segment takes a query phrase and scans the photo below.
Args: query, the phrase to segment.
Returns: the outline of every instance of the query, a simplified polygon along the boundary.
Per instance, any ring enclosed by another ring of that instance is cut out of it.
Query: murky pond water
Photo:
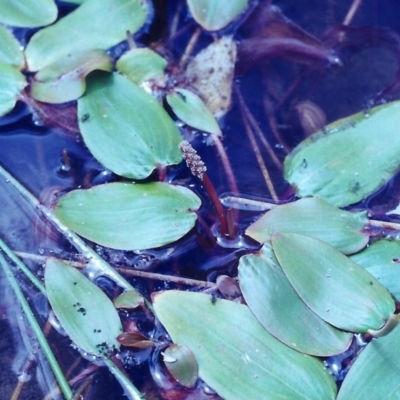
[[[245,72],[235,77],[235,85],[248,109],[247,115],[236,94],[231,109],[221,122],[223,129],[223,144],[230,160],[240,195],[249,199],[272,201],[274,196],[283,201],[291,198],[292,192],[282,176],[282,163],[287,152],[306,136],[304,122],[299,118],[298,105],[307,102],[318,107],[327,123],[365,109],[376,103],[399,98],[400,40],[393,33],[400,34],[400,2],[394,1],[365,0],[357,11],[348,30],[339,31],[348,35],[349,41],[335,42],[334,59],[316,62],[315,58],[294,51],[272,54],[255,62],[241,63]],[[115,266],[147,272],[151,272],[212,282],[220,275],[236,276],[238,260],[241,255],[258,248],[257,244],[243,237],[242,230],[263,212],[259,207],[239,206],[230,198],[232,191],[215,147],[209,145],[202,134],[182,127],[182,134],[190,139],[207,166],[209,176],[224,203],[240,209],[239,235],[235,241],[215,241],[216,219],[212,206],[202,186],[195,182],[183,165],[171,168],[169,178],[192,186],[202,199],[201,223],[181,240],[171,245],[141,253],[114,251],[93,245],[97,252]],[[51,206],[57,195],[79,187],[87,187],[119,179],[104,168],[90,155],[78,133],[39,119],[26,105],[19,102],[13,112],[0,119],[0,164],[44,204]],[[1,293],[1,364],[0,399],[9,399],[13,393],[20,399],[42,399],[54,385],[51,373],[4,277],[0,273]],[[43,259],[34,258],[53,254],[75,260],[77,252],[58,232],[48,226],[44,218],[7,181],[0,179],[0,235],[13,250],[20,252],[27,265],[41,277]],[[303,0],[274,1],[285,17],[328,45],[337,35],[337,25],[343,22],[351,2],[347,0]],[[159,42],[175,63],[196,29],[181,1],[154,1],[154,24],[149,26],[143,40],[147,45]],[[148,398],[189,399],[199,398],[174,386],[159,368],[159,353],[147,349],[138,351],[124,351],[121,358],[130,377],[139,388],[148,393]],[[69,340],[52,331],[49,335],[56,355],[65,369],[74,368],[71,376],[90,371],[92,364],[79,356],[76,350],[70,347]],[[116,400],[124,398],[123,391],[105,369],[100,367],[83,393],[86,399],[105,399]],[[397,205],[400,194],[397,183],[399,178],[395,178],[381,193],[364,203],[370,212],[382,213]],[[189,287],[180,283],[130,276],[131,283],[147,296],[154,291],[178,287]],[[48,307],[43,297],[24,281],[23,286],[42,323],[46,322]],[[142,331],[154,337],[166,335],[161,328],[150,326],[146,317],[137,313],[134,318]],[[248,129],[249,112],[253,119],[251,131],[257,136],[257,126],[263,137],[255,137],[264,166],[260,167]],[[235,34],[238,41],[249,37],[253,24],[260,21],[253,20],[240,26]],[[174,20],[176,13],[180,14],[177,38],[168,39],[166,26]],[[115,284],[103,277],[97,277],[96,283],[111,295],[116,291]],[[203,33],[193,51],[197,52],[211,41],[210,35]],[[203,398],[215,398],[212,389],[202,388]],[[263,168],[269,172],[275,193],[271,193]],[[266,138],[276,158],[275,163],[262,140]],[[20,395],[16,395],[19,380],[27,380]],[[126,325],[133,317],[128,313],[122,316]],[[75,111],[62,110],[63,119]],[[71,8],[59,3],[65,13]],[[53,118],[59,108],[49,110]],[[33,355],[37,362],[28,364]],[[47,398],[58,398],[54,393]]]

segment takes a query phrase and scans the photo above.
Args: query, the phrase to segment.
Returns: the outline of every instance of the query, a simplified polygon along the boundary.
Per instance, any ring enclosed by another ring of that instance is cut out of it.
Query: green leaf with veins
[[[216,120],[204,103],[199,97],[189,90],[181,88],[176,88],[166,96],[166,100],[176,115],[186,124],[201,131],[215,135],[221,136],[221,130]]]
[[[100,245],[123,250],[142,250],[162,246],[180,239],[192,229],[197,219],[196,211],[201,205],[200,199],[190,190],[180,186],[175,186],[159,182],[142,184],[120,183],[113,183],[97,186],[87,190],[75,190],[60,198],[55,209],[56,216],[68,227],[80,235]]]
[[[350,345],[352,338],[352,334],[341,331],[326,322],[309,308],[302,300],[291,285],[281,268],[272,250],[268,245],[264,245],[259,253],[240,257],[238,277],[242,292],[248,306],[260,323],[276,338],[295,350],[317,356],[328,356],[344,352]]]
[[[134,48],[122,55],[118,60],[116,64],[117,70],[124,74],[133,82],[139,85],[150,80],[161,86],[165,85],[166,81],[165,73],[164,71],[167,65],[167,60],[162,57],[155,52],[148,48]]]
[[[186,346],[193,352],[199,367],[199,376],[223,398],[227,400],[248,399],[274,399],[281,398],[293,400],[335,400],[336,385],[328,372],[316,358],[303,354],[288,347],[269,334],[256,319],[247,306],[230,301],[217,299],[214,303],[207,294],[170,290],[153,295],[154,311],[175,343]]]
[[[285,161],[285,177],[291,185],[295,187],[297,195],[301,197],[315,196],[321,198],[334,205],[342,207],[358,202],[374,192],[388,182],[400,170],[400,136],[397,131],[400,124],[400,101],[395,101],[339,120],[326,126],[322,131],[317,132],[301,143],[288,155]]]
[[[270,240],[273,233],[282,232],[292,232],[312,236],[332,245],[345,254],[355,253],[368,244],[369,236],[365,229],[368,222],[365,212],[352,212],[341,210],[318,198],[304,198],[291,203],[277,206],[263,215],[246,229],[246,234],[261,243],[264,243]]]
[[[97,356],[106,356],[120,347],[116,338],[122,331],[122,325],[118,314],[110,299],[93,283],[80,272],[67,264],[54,258],[50,258],[46,261],[45,276],[45,283],[47,296],[54,312],[63,329],[76,346],[84,351]]]
[[[127,32],[135,33],[143,26],[149,15],[149,0],[87,0],[75,10],[52,25],[41,30],[34,34],[26,48],[26,55],[29,71],[38,71],[71,53],[96,49],[106,50],[124,40]]]
[[[177,164],[183,159],[179,147],[181,137],[177,127],[158,101],[125,77],[118,74],[93,73],[88,77],[86,94],[78,100],[78,116],[80,129],[85,143],[95,158],[107,168],[119,175],[135,179],[143,179],[148,177],[155,168],[162,168],[173,164]]]
[[[0,0],[0,22],[12,26],[27,28],[32,28],[50,24],[56,20],[58,14],[58,10],[54,0]]]
[[[112,71],[112,59],[104,52],[100,50],[91,50],[83,52],[72,53],[39,71],[35,76],[30,88],[30,92],[33,98],[40,101],[50,103],[62,103],[78,99],[84,93],[86,86],[86,76],[91,72],[95,70]]]
[[[20,44],[13,34],[7,29],[0,24],[0,61],[13,66],[19,69],[22,69],[24,62],[24,58],[22,50]]]
[[[297,293],[307,306],[324,320],[340,329],[353,332],[366,332],[370,330],[378,330],[382,327],[395,311],[395,304],[389,292],[369,273],[333,247],[326,243],[312,237],[295,233],[278,233],[273,236],[271,241],[275,255],[286,276]]]
[[[205,29],[211,31],[219,30],[225,27],[234,20],[242,13],[244,12],[248,4],[248,0],[217,0],[219,1],[211,0],[187,0],[188,7],[195,20]]]
[[[18,98],[23,90],[27,84],[26,80],[24,75],[11,65],[1,62],[0,63],[0,116],[4,115],[11,111],[14,107]]]

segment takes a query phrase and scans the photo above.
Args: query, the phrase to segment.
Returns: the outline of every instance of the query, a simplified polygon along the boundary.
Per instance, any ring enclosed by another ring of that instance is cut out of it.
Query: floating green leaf
[[[313,237],[292,233],[280,233],[272,237],[273,250],[286,276],[300,297],[312,311],[329,323],[341,329],[354,332],[366,332],[371,329],[376,330],[381,328],[394,312],[395,304],[389,292],[369,273],[331,246]]]
[[[384,286],[388,289],[390,293],[398,299],[400,299],[400,243],[397,241],[379,240],[361,252],[351,256],[352,260],[364,268],[370,273]]]
[[[182,158],[179,148],[181,137],[177,128],[162,106],[150,95],[125,77],[115,73],[113,74],[93,73],[88,78],[86,95],[78,100],[78,115],[80,129],[85,143],[98,161],[117,174],[134,179],[143,179],[149,176],[155,168],[179,163]]]
[[[226,300],[218,300],[212,303],[210,295],[170,290],[154,296],[154,308],[157,316],[165,327],[175,343],[186,345],[194,354],[199,366],[199,376],[222,397],[227,400],[252,399],[330,400],[335,398],[336,386],[332,378],[319,360],[291,349],[274,338],[260,325],[247,306]]]
[[[198,365],[196,360],[191,350],[187,346],[176,344],[171,344],[163,353],[165,366],[174,378],[182,385],[189,388],[193,388],[197,382],[198,376]]]
[[[0,0],[0,22],[5,23],[3,24],[19,27],[28,27],[32,28],[50,24],[57,18],[58,10],[54,0],[34,0],[36,1],[28,0]]]
[[[0,61],[0,116],[4,115],[13,109],[19,96],[24,88],[27,84],[26,80],[23,74],[16,69],[12,66],[4,63]]]
[[[135,290],[131,290],[129,291],[123,292],[123,293],[116,298],[115,298],[113,302],[115,307],[117,308],[128,309],[134,309],[140,307],[144,305],[144,300],[142,296]]]
[[[367,399],[394,400],[400,398],[399,364],[400,354],[400,329],[398,328],[388,335],[388,336],[372,340],[356,359],[342,385],[338,395],[337,400],[363,400]]]
[[[195,94],[188,90],[180,88],[176,88],[166,96],[167,101],[176,115],[186,124],[192,127],[211,134],[217,135],[221,135],[221,131],[217,122],[202,100]]]
[[[36,99],[43,102],[52,103],[62,103],[77,99],[84,93],[86,86],[85,78],[91,72],[95,70],[112,71],[112,59],[102,51],[98,50],[91,50],[83,52],[72,53],[39,71],[35,76],[31,86],[31,95]]]
[[[324,201],[316,198],[306,198],[284,205],[278,206],[265,214],[247,228],[246,234],[261,243],[268,241],[273,233],[280,232],[290,232],[299,233],[315,237],[335,247],[345,254],[354,253],[364,247],[368,242],[368,234],[363,231],[368,221],[365,212],[354,213],[342,210],[332,206]]]
[[[400,136],[396,128],[400,123],[400,102],[397,101],[336,121],[304,141],[292,151],[285,161],[285,177],[296,189],[296,193],[301,197],[314,196],[324,199],[335,206],[344,206],[358,202],[381,187],[399,171]]]
[[[26,49],[26,57],[30,71],[38,71],[71,53],[95,49],[105,50],[115,45],[125,39],[127,31],[134,33],[140,29],[148,17],[149,7],[147,0],[87,0],[74,11],[58,21],[52,26],[42,29],[33,36]]]
[[[248,255],[241,257],[239,265],[239,280],[243,295],[250,309],[262,325],[275,337],[287,345],[297,350],[311,355],[326,356],[341,353],[349,347],[352,338],[351,334],[338,330],[311,311],[300,298],[291,285],[280,267],[270,247],[265,244],[259,254]]]
[[[49,258],[46,263],[45,274],[45,283],[48,299],[57,318],[61,325],[75,345],[84,351],[97,356],[107,356],[109,352],[119,348],[116,338],[122,331],[122,327],[118,314],[111,301],[98,287],[77,270],[63,262],[53,258]]]
[[[65,225],[80,235],[101,245],[117,249],[128,250],[140,250],[157,247],[176,241],[187,233],[195,224],[197,217],[195,211],[200,207],[201,201],[192,191],[183,187],[158,182],[143,184],[113,183],[102,185],[86,190],[75,190],[62,197],[55,208],[56,215]]]
[[[162,57],[155,52],[148,48],[135,48],[130,50],[120,57],[116,64],[116,68],[122,73],[126,75],[131,81],[139,85],[146,81],[153,80],[162,87],[165,83],[165,73],[164,71],[167,65],[167,60]]]
[[[0,24],[0,61],[13,66],[17,68],[21,69],[24,63],[24,59],[22,50],[20,44],[13,34],[7,29]]]
[[[211,31],[215,31],[223,28],[239,16],[246,8],[248,4],[248,0],[221,0],[217,1],[213,0],[187,0],[188,7],[195,20],[205,29]]]

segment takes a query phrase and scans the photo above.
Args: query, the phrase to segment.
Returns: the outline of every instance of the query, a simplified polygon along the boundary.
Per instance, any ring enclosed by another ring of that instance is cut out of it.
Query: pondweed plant
[[[388,183],[400,169],[399,101],[378,105],[326,125],[318,107],[310,102],[298,107],[300,121],[308,133],[317,130],[288,153],[283,165],[264,137],[257,137],[260,129],[238,86],[235,90],[244,124],[272,201],[267,203],[240,197],[235,174],[223,144],[222,119],[231,107],[235,76],[277,56],[309,63],[308,72],[343,64],[335,48],[350,46],[367,31],[350,31],[348,26],[359,2],[354,3],[343,26],[336,27],[324,43],[298,28],[268,1],[232,0],[182,0],[172,21],[177,21],[183,9],[196,28],[179,60],[173,60],[162,47],[145,41],[146,29],[157,12],[149,0],[70,1],[79,5],[60,17],[53,0],[0,2],[0,113],[5,115],[13,110],[17,101],[27,102],[44,124],[66,126],[55,111],[58,104],[69,103],[67,111],[76,117],[76,128],[86,147],[100,164],[113,174],[110,182],[71,190],[59,196],[52,208],[44,205],[3,168],[2,176],[79,251],[84,262],[75,263],[54,255],[44,257],[44,285],[2,240],[0,263],[36,333],[65,398],[76,398],[86,392],[97,369],[89,366],[80,376],[66,379],[22,294],[8,262],[16,264],[48,301],[58,323],[76,349],[97,365],[109,367],[130,399],[146,398],[148,387],[136,387],[124,368],[139,349],[149,350],[142,365],[152,359],[166,378],[159,386],[162,398],[289,399],[315,399],[400,398],[397,378],[399,365],[400,334],[396,304],[400,294],[399,275],[400,243],[370,236],[374,227],[399,228],[396,224],[373,220],[359,204]],[[195,290],[167,290],[151,293],[148,299],[134,284],[126,270],[117,269],[94,250],[107,247],[109,254],[154,254],[156,250],[197,234],[213,246],[241,251],[234,277],[219,276],[215,283],[176,279],[149,272],[140,276],[200,286]],[[231,193],[221,198],[187,132],[193,129],[217,149]],[[355,360],[339,389],[329,364],[355,344],[355,338],[366,346]],[[279,195],[256,142],[261,141],[295,194],[290,200]],[[241,221],[239,209],[253,206],[270,210],[250,221]],[[14,35],[17,28],[38,28],[22,47]],[[114,282],[116,290],[105,293],[92,277],[105,276]],[[268,119],[281,149],[288,147],[271,112]],[[172,170],[187,168],[184,179],[175,179]],[[396,34],[377,30],[383,42]],[[145,332],[138,323],[139,317],[153,327]],[[179,37],[176,22],[172,23],[170,35]],[[209,42],[196,51],[202,35]],[[272,105],[266,98],[265,106],[268,111]],[[385,93],[396,90],[393,84]]]

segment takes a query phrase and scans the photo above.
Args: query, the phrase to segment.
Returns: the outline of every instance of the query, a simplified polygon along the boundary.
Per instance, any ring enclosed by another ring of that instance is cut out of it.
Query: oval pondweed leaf
[[[207,294],[171,290],[153,295],[154,309],[158,318],[167,330],[174,342],[186,346],[193,352],[199,367],[199,376],[223,398],[227,400],[248,399],[271,399],[282,398],[294,400],[334,400],[336,393],[336,386],[332,378],[320,361],[313,357],[303,354],[288,347],[269,334],[259,323],[247,306],[230,301],[219,299],[215,301]]]
[[[192,229],[197,219],[196,211],[201,205],[200,199],[190,190],[180,186],[175,186],[164,183],[157,182],[143,184],[113,183],[97,186],[87,190],[75,190],[60,198],[55,209],[56,216],[68,227],[80,235],[100,245],[123,250],[142,250],[161,246],[178,240]]]
[[[362,251],[349,257],[356,263],[364,268],[378,280],[396,299],[400,299],[400,241],[391,241],[382,239],[375,242]]]
[[[52,25],[37,32],[28,43],[26,50],[27,63],[30,71],[38,71],[71,53],[96,49],[105,50],[126,39],[126,32],[135,33],[142,27],[149,15],[149,4],[148,0],[96,0],[87,0],[75,10]]]
[[[342,252],[346,254],[355,253],[364,247],[368,242],[369,238],[368,234],[363,231],[368,222],[365,212],[354,213],[339,209],[320,199],[316,198],[306,198],[287,204],[277,206],[265,214],[247,228],[246,234],[261,243],[268,241],[273,233],[280,232],[288,232],[299,233],[315,237],[335,247]]]
[[[88,78],[86,94],[78,100],[78,115],[80,129],[85,143],[95,158],[106,167],[119,175],[135,179],[143,179],[149,176],[155,168],[179,163],[183,158],[179,149],[181,138],[179,131],[172,120],[156,99],[125,77],[118,74],[93,73]]]
[[[190,91],[182,88],[176,88],[165,97],[167,101],[176,115],[186,124],[192,127],[211,134],[219,136],[221,135],[221,131],[217,122],[202,100],[196,95]]]
[[[116,308],[119,309],[127,309],[129,310],[144,306],[144,300],[142,296],[135,290],[130,290],[124,292],[114,299],[113,303]]]
[[[400,102],[396,101],[334,122],[304,141],[292,151],[285,161],[285,177],[296,189],[297,195],[301,197],[314,196],[321,198],[336,206],[344,206],[358,202],[375,191],[386,183],[399,170],[400,136],[396,128],[400,123]]]
[[[279,265],[272,250],[268,245],[264,245],[259,253],[247,255],[240,258],[239,269],[239,281],[242,292],[248,306],[259,321],[272,335],[290,347],[301,352],[318,356],[327,356],[341,353],[349,347],[352,338],[352,334],[338,330],[314,313],[302,300],[292,287]]]
[[[123,74],[127,76],[131,81],[138,85],[140,85],[147,81],[153,81],[159,86],[164,86],[166,82],[165,71],[168,61],[149,48],[133,48],[128,51],[119,58],[116,64],[116,68]]]
[[[188,7],[195,20],[205,29],[211,31],[215,31],[223,28],[226,26],[239,16],[246,8],[248,4],[248,0],[221,0],[217,1],[213,0],[187,0]]]
[[[20,44],[14,35],[6,28],[0,25],[0,62],[3,62],[21,70],[24,64],[24,59],[22,50]]]
[[[22,73],[12,66],[6,63],[0,62],[0,116],[4,115],[13,109],[16,103],[18,98],[23,90],[27,84],[25,77]]]
[[[372,340],[356,359],[349,372],[342,384],[338,395],[337,400],[360,400],[369,399],[394,400],[400,398],[399,366],[400,352],[400,329],[398,328],[388,336]]]
[[[46,261],[45,276],[45,283],[47,296],[54,312],[61,325],[74,344],[84,351],[97,356],[106,356],[114,350],[119,348],[119,344],[116,338],[122,331],[122,325],[117,312],[110,299],[93,283],[80,272],[67,264],[54,258],[50,258]]]
[[[78,98],[84,93],[86,86],[85,78],[91,72],[95,70],[112,71],[112,60],[104,51],[96,50],[91,50],[83,52],[72,53],[39,71],[35,76],[30,89],[31,96],[40,101],[50,103],[62,103],[74,100]]]
[[[4,0],[0,0],[0,22],[8,25],[26,28],[32,28],[47,25],[55,21],[58,14],[58,10],[54,0],[37,0],[33,1],[29,0],[20,0],[16,1]]]
[[[379,330],[391,316],[395,309],[395,304],[390,294],[373,276],[330,245],[312,237],[293,233],[279,233],[272,237],[273,250],[285,274],[293,287],[304,302],[310,309],[330,324],[347,331],[356,332],[366,332],[370,330]]]

